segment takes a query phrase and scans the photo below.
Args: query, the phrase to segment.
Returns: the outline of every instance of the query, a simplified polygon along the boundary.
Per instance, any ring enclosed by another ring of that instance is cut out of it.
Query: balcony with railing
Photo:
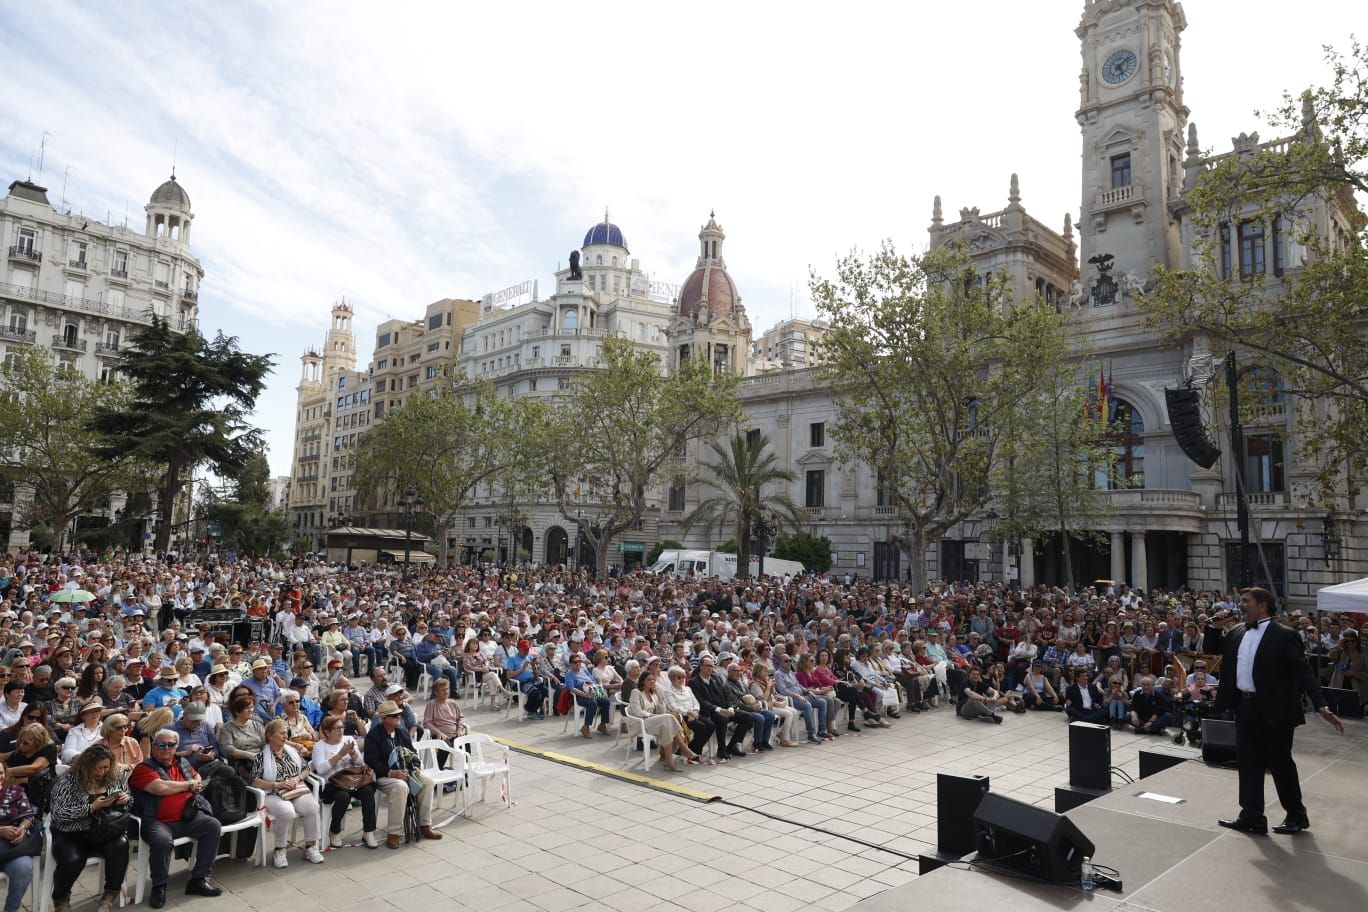
[[[1120,512],[1132,511],[1200,514],[1202,509],[1201,496],[1193,491],[1177,489],[1119,489],[1107,492],[1112,504]]]
[[[1247,494],[1247,501],[1251,509],[1273,509],[1285,507],[1288,503],[1288,496],[1286,492],[1252,492]],[[1218,493],[1217,498],[1217,509],[1222,510],[1228,510],[1233,511],[1238,509],[1238,496],[1234,493]]]
[[[109,274],[111,278],[126,281],[128,280],[128,272],[126,267],[122,268],[115,267],[111,267]]]
[[[198,292],[195,290],[187,288],[182,291],[181,296],[182,301],[193,303],[197,302],[198,298]]]
[[[97,355],[118,355],[120,348],[119,341],[102,340],[96,342],[94,349]]]
[[[0,282],[0,297],[51,305],[56,307],[145,324],[151,323],[154,311],[149,307],[141,309],[124,305],[113,305],[106,302],[40,290],[32,287]],[[182,332],[194,325],[192,321],[183,317],[178,321],[169,321]]]
[[[38,263],[42,262],[42,253],[30,246],[26,245],[15,245],[10,247],[8,252],[9,258],[24,261]]]
[[[52,338],[52,347],[65,350],[84,352],[87,350],[87,340],[71,337],[61,334],[54,334]]]
[[[84,259],[69,259],[67,268],[70,270],[74,270],[82,272],[89,272],[89,267],[88,262]]]
[[[36,343],[36,331],[30,330],[20,329],[8,326],[0,326],[0,339],[12,341],[25,342],[31,344]]]

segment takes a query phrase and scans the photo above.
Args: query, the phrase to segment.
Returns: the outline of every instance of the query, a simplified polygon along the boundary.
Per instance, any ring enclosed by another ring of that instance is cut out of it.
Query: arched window
[[[596,265],[603,265],[603,254],[596,254]]]
[[[563,312],[562,325],[562,329],[569,331],[576,330],[578,326],[578,312],[574,309],[567,309]]]
[[[1122,399],[1112,398],[1110,412],[1116,458],[1107,485],[1110,489],[1144,488],[1144,423],[1139,411],[1130,403]]]
[[[1275,369],[1263,366],[1254,366],[1243,372],[1244,383],[1242,391],[1250,405],[1270,406],[1284,402],[1285,393],[1279,374]]]

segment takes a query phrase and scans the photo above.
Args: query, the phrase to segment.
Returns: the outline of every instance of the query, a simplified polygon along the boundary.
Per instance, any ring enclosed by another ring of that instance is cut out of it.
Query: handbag
[[[347,767],[334,773],[331,780],[337,787],[349,791],[354,791],[376,782],[374,771],[368,766],[361,765]]]
[[[128,805],[122,806],[115,805],[99,810],[91,811],[89,815],[88,836],[91,841],[97,843],[116,842],[119,838],[127,836],[131,813]]]
[[[29,856],[38,856],[43,850],[43,832],[41,824],[36,823],[17,845],[6,841],[0,843],[0,868],[15,858]]]

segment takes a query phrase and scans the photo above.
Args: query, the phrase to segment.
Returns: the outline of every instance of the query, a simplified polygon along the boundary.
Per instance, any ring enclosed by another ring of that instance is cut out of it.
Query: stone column
[[[1132,578],[1129,582],[1131,586],[1142,590],[1147,588],[1147,553],[1145,536],[1143,532],[1133,532],[1132,537]]]
[[[1110,537],[1110,550],[1111,578],[1119,584],[1125,581],[1125,574],[1124,532],[1111,532]]]
[[[1020,541],[1019,572],[1019,584],[1024,587],[1034,585],[1034,551],[1032,538],[1024,537]]]

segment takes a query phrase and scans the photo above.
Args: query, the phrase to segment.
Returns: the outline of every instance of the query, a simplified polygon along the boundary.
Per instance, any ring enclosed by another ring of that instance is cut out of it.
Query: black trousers
[[[714,726],[708,719],[700,714],[699,718],[687,722],[691,735],[690,750],[695,753],[700,753],[713,734]]]
[[[55,903],[69,900],[72,888],[84,869],[88,858],[100,857],[104,858],[104,891],[116,893],[122,888],[129,860],[129,846],[127,836],[123,836],[115,840],[99,842],[89,838],[87,834],[66,832],[53,829],[53,855],[55,866],[52,897]]]
[[[349,791],[330,781],[324,785],[320,796],[323,803],[331,802],[331,817],[329,830],[330,834],[340,834],[352,797],[360,801],[363,819],[363,832],[371,833],[375,832],[377,823],[376,794],[377,784],[372,782],[358,789]]]
[[[730,720],[714,710],[706,716],[713,727],[717,745],[717,757],[720,759],[726,756],[729,748],[736,747],[750,730],[753,724],[750,716],[738,712]],[[728,725],[732,724],[732,734],[728,741]]]
[[[1235,707],[1237,761],[1238,766],[1240,815],[1241,820],[1265,821],[1265,769],[1271,773],[1279,800],[1290,819],[1305,820],[1308,814],[1303,803],[1297,768],[1292,756],[1294,725],[1270,725],[1258,712],[1252,699],[1238,698]]]

